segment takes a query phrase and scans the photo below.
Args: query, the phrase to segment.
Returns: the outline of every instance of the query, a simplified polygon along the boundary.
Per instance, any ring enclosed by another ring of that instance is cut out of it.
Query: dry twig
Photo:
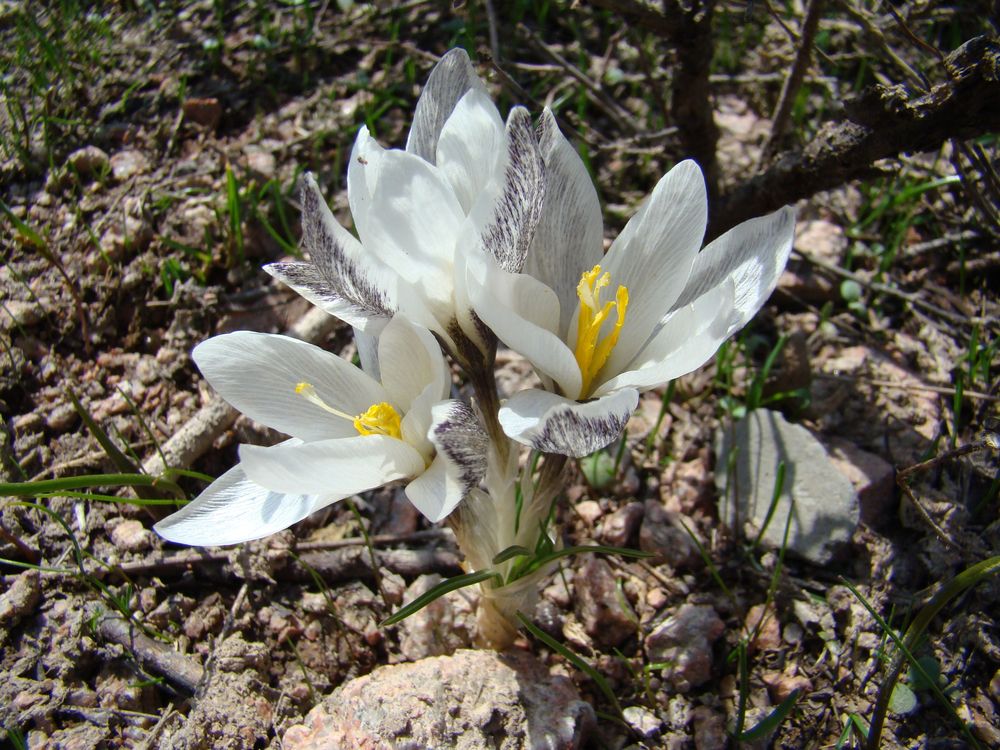
[[[709,237],[713,238],[743,221],[853,180],[866,178],[879,173],[873,165],[877,160],[892,157],[902,152],[935,150],[949,138],[969,139],[1000,129],[1000,44],[987,37],[977,37],[967,42],[948,56],[946,63],[953,79],[935,86],[926,96],[910,97],[899,87],[877,87],[847,105],[848,119],[823,131],[801,151],[786,152],[765,172],[752,178],[720,198],[710,212]]]

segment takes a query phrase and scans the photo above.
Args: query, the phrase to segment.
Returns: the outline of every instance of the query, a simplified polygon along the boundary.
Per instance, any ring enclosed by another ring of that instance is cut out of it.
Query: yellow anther
[[[600,265],[595,265],[591,270],[583,273],[577,288],[578,297],[580,301],[575,357],[581,370],[582,384],[579,399],[588,396],[595,377],[605,364],[618,340],[624,321],[629,300],[627,288],[620,285],[617,290],[615,300],[601,304],[601,291],[611,284],[610,273],[606,272],[602,275]],[[600,333],[613,308],[617,318],[612,330],[601,339]]]
[[[314,386],[307,382],[299,382],[294,389],[295,393],[322,409],[334,415],[350,421],[361,436],[374,435],[384,435],[401,440],[401,419],[399,415],[391,405],[385,402],[375,404],[362,414],[357,416],[353,416],[330,406],[318,395]]]
[[[353,425],[361,436],[374,435],[384,435],[401,440],[401,417],[392,406],[384,401],[373,405],[364,413],[354,418]]]

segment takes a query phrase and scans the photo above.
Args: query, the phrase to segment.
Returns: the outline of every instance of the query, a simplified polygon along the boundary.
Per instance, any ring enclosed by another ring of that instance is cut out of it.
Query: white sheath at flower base
[[[509,272],[520,271],[543,206],[544,188],[542,161],[529,113],[522,106],[513,108],[505,124],[462,49],[447,52],[432,72],[418,103],[406,150],[384,149],[363,126],[357,135],[348,166],[348,198],[357,238],[336,222],[311,174],[302,179],[303,248],[309,253],[309,262],[275,263],[265,269],[317,305],[368,334],[377,335],[388,319],[397,312],[432,331],[462,364],[475,363],[492,349],[487,330],[474,318],[464,285],[466,256],[488,255],[497,266]]]
[[[516,392],[501,409],[499,419],[507,435],[538,450],[579,457],[600,449],[617,438],[638,403],[639,393],[662,385],[703,365],[726,339],[744,326],[772,293],[791,250],[795,220],[791,206],[739,225],[701,249],[707,223],[707,197],[703,176],[695,161],[683,161],[664,176],[603,257],[601,215],[597,194],[579,156],[558,129],[552,113],[544,111],[538,136],[546,171],[546,196],[541,218],[522,273],[512,273],[484,254],[466,264],[468,293],[476,313],[501,341],[531,361],[546,387]]]
[[[238,543],[272,534],[339,500],[396,480],[407,480],[406,495],[429,520],[436,522],[447,516],[480,481],[486,468],[487,438],[468,405],[447,398],[452,378],[433,334],[399,317],[392,317],[382,330],[377,349],[381,383],[336,355],[287,336],[246,332],[228,333],[205,341],[194,350],[195,361],[213,387],[231,404],[256,421],[292,436],[290,440],[272,447],[240,446],[240,463],[217,480],[187,506],[157,524],[154,529],[169,541],[202,546]]]

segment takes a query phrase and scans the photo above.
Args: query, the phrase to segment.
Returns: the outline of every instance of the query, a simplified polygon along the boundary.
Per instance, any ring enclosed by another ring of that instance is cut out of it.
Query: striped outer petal
[[[638,391],[631,388],[624,388],[597,399],[581,403],[542,390],[526,390],[515,394],[500,408],[499,421],[508,436],[539,451],[582,457],[602,448],[617,439],[638,403]]]

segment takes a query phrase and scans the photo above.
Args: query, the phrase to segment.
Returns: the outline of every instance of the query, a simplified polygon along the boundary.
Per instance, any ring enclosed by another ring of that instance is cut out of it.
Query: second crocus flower
[[[600,207],[594,187],[579,156],[558,129],[551,111],[544,111],[539,140],[546,171],[546,196],[542,215],[523,273],[508,273],[487,256],[478,256],[467,266],[469,295],[477,314],[498,338],[531,362],[547,387],[516,392],[500,410],[499,419],[507,435],[540,451],[580,457],[608,445],[618,437],[638,403],[639,393],[662,385],[699,367],[756,313],[773,290],[792,247],[795,214],[791,207],[741,224],[701,249],[707,222],[707,196],[702,172],[694,161],[682,161],[664,176],[604,256]]]

